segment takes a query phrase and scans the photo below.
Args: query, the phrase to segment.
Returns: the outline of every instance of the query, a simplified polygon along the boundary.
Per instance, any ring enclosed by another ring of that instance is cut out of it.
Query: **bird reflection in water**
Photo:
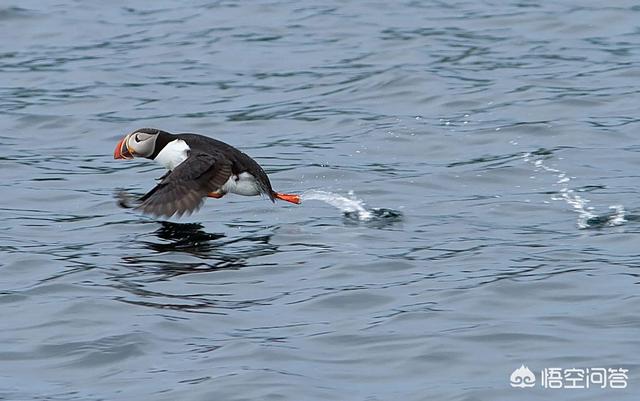
[[[190,273],[228,269],[237,269],[246,266],[249,259],[277,252],[277,246],[269,243],[272,234],[262,234],[254,233],[243,237],[229,238],[224,234],[207,232],[202,224],[196,223],[179,223],[159,221],[160,227],[148,235],[155,237],[159,240],[139,240],[143,246],[155,252],[144,252],[138,255],[134,254],[123,257],[123,261],[130,267],[141,273],[159,272],[165,278]],[[157,258],[159,254],[164,255],[173,254],[173,256]],[[178,254],[188,254],[185,258],[177,257]]]
[[[158,252],[182,251],[196,254],[207,253],[217,246],[212,242],[226,237],[224,234],[212,233],[205,232],[203,225],[198,223],[177,223],[162,221],[161,226],[154,234],[159,238],[169,242],[147,242],[146,245],[151,249]]]
[[[253,233],[243,237],[230,238],[223,234],[206,232],[203,225],[196,223],[176,223],[163,221],[158,223],[160,227],[146,235],[157,238],[153,240],[141,240],[137,242],[145,246],[121,258],[127,269],[126,273],[120,272],[113,277],[116,287],[130,295],[117,298],[122,302],[166,310],[170,309],[202,313],[221,313],[225,309],[242,308],[249,304],[266,301],[253,299],[233,300],[226,299],[228,294],[204,293],[185,294],[184,287],[171,288],[163,284],[160,289],[155,287],[155,283],[163,282],[182,275],[238,269],[260,263],[252,262],[253,258],[278,252],[278,246],[270,243],[271,234],[263,234]]]

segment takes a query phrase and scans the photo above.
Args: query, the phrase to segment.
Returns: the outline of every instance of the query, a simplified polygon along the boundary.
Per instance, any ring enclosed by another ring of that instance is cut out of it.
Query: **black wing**
[[[208,193],[215,191],[225,184],[231,175],[231,162],[220,154],[211,154],[199,152],[192,152],[188,158],[163,177],[156,187],[151,190],[140,199],[141,203],[137,208],[147,214],[170,217],[175,214],[180,216],[186,213],[190,213],[200,208]]]

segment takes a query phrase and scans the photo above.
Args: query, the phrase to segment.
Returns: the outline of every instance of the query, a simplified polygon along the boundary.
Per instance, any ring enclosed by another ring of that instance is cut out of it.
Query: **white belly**
[[[252,196],[261,194],[260,188],[255,178],[249,173],[244,172],[237,176],[233,174],[228,180],[222,187],[221,189],[223,193],[232,193],[247,196]]]
[[[168,170],[173,170],[177,166],[183,162],[188,156],[189,147],[184,141],[180,139],[176,139],[166,145],[157,155],[154,160],[163,166]]]

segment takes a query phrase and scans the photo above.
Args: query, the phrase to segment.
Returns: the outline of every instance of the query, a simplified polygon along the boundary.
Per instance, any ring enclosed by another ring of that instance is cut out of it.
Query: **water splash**
[[[402,213],[395,210],[383,208],[377,208],[367,209],[363,201],[355,197],[352,191],[349,192],[347,197],[330,192],[317,190],[305,191],[300,197],[303,202],[310,200],[319,200],[331,205],[341,210],[346,218],[352,222],[364,222],[371,226],[378,227],[383,227],[402,220]]]
[[[629,221],[637,221],[640,216],[636,215],[628,214],[622,205],[613,205],[608,208],[612,210],[611,212],[596,216],[586,221],[587,227],[584,228],[598,228],[608,226],[608,227],[617,226],[621,225]]]
[[[355,217],[361,221],[370,221],[373,217],[373,213],[365,208],[363,201],[355,197],[352,191],[349,192],[349,198],[331,192],[316,190],[310,190],[304,192],[301,196],[301,201],[316,200],[322,201],[331,205],[341,210],[346,215],[350,215]]]
[[[554,174],[558,181],[553,185],[559,187],[558,195],[552,197],[551,200],[564,200],[578,215],[577,225],[580,229],[593,228],[607,226],[616,226],[624,224],[627,220],[625,210],[623,205],[613,205],[608,207],[613,211],[606,213],[600,215],[596,213],[594,207],[588,206],[590,200],[578,195],[574,189],[570,188],[569,183],[573,177],[569,176],[567,172],[548,166],[540,156],[548,157],[549,152],[536,152],[534,153],[525,153],[523,156],[524,161],[533,165],[536,171],[545,171]]]
[[[610,217],[609,220],[609,225],[612,226],[616,226],[621,225],[627,222],[626,216],[626,212],[623,205],[613,205],[608,208],[614,210],[614,211]]]

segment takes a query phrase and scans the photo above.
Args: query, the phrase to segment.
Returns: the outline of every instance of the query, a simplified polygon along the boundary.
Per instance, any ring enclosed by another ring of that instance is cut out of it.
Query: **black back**
[[[266,173],[258,163],[248,155],[234,147],[224,142],[205,136],[197,134],[185,133],[173,135],[160,130],[158,140],[165,141],[164,134],[168,134],[168,142],[177,138],[185,141],[192,151],[215,154],[220,153],[231,162],[231,170],[234,175],[238,175],[244,172],[248,172],[255,177],[264,193],[273,199],[273,190],[269,179]],[[156,149],[159,144],[156,143]]]

